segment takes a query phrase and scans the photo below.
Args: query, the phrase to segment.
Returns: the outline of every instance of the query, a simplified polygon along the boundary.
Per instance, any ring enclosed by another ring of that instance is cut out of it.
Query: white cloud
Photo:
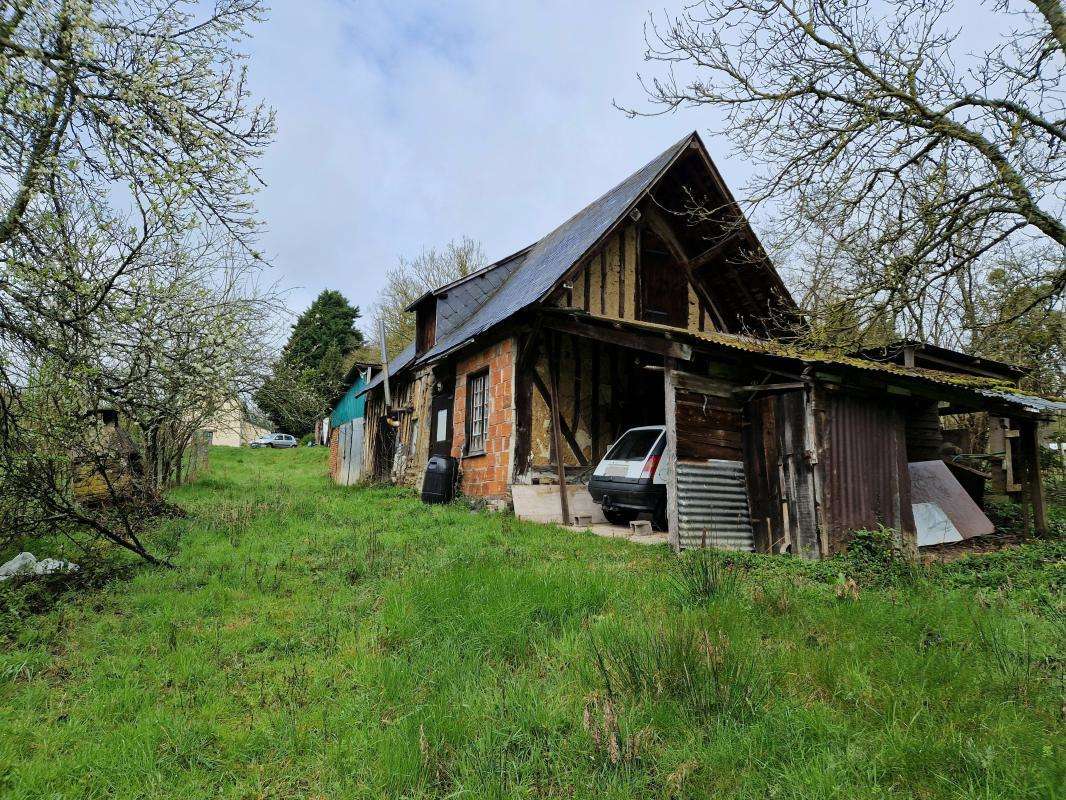
[[[273,256],[282,285],[297,287],[290,304],[298,311],[323,288],[336,288],[365,308],[372,304],[385,272],[398,258],[465,234],[481,241],[489,258],[500,257],[535,240],[689,131],[714,125],[706,111],[631,120],[611,106],[612,99],[639,105],[643,97],[635,75],[642,67],[644,2],[550,2],[518,4],[471,0],[445,4],[276,0],[271,15],[248,46],[254,88],[278,111],[279,134],[263,165],[269,185],[258,201],[269,229],[263,248]],[[720,167],[734,187],[746,177],[743,165],[729,162],[726,141],[707,139]]]

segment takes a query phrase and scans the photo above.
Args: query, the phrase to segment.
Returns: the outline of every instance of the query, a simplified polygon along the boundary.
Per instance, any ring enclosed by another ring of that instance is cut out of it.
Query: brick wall
[[[509,486],[513,451],[514,405],[514,374],[515,340],[507,339],[492,345],[481,352],[460,361],[456,366],[456,385],[454,399],[453,456],[460,459],[462,493],[468,496],[481,497],[501,504],[510,500]],[[467,376],[488,366],[488,435],[484,454],[464,457],[467,390]]]
[[[329,436],[329,473],[332,479],[336,482],[339,469],[339,429],[331,429]]]

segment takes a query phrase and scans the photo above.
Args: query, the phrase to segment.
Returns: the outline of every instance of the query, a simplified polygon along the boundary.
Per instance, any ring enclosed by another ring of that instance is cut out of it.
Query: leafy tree
[[[1047,295],[1047,286],[1021,281],[1013,264],[1005,262],[989,273],[987,289],[976,304],[973,341],[970,349],[974,354],[1026,367],[1031,371],[1022,381],[1022,388],[1050,396],[1066,395],[1066,313],[1060,304]]]
[[[264,13],[260,0],[18,0],[0,3],[0,538],[39,533],[98,536],[152,559],[137,537],[137,526],[158,506],[164,488],[179,474],[184,447],[205,418],[248,388],[250,376],[262,374],[270,297],[252,289],[261,260],[255,250],[258,223],[253,202],[259,157],[274,135],[273,113],[250,97],[238,45]],[[84,486],[104,487],[103,497],[87,502]],[[100,423],[103,414],[118,418],[123,430]]]
[[[255,395],[256,403],[271,419],[279,430],[298,436],[308,432],[316,420],[322,416],[336,403],[343,391],[347,354],[363,346],[363,334],[354,326],[360,315],[359,308],[350,304],[340,291],[324,290],[298,318],[292,327],[292,332],[268,378]]]

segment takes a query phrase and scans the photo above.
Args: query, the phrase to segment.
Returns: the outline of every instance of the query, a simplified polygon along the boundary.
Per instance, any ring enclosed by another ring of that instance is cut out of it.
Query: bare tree
[[[377,342],[379,326],[384,323],[386,334],[386,348],[391,359],[413,340],[415,322],[412,314],[405,311],[407,307],[425,293],[485,267],[485,257],[480,243],[468,237],[464,236],[450,242],[440,251],[433,248],[425,250],[413,259],[400,258],[398,266],[387,272],[385,285],[380,294],[374,310],[373,323],[374,329],[368,339]]]
[[[251,389],[250,383],[266,363],[272,293],[255,285],[261,260],[254,248],[258,228],[252,199],[259,180],[255,163],[274,131],[273,113],[249,100],[238,45],[263,12],[260,0],[218,0],[212,5],[183,0],[0,0],[0,508],[5,536],[37,532],[96,533],[151,560],[136,531],[179,466],[190,436],[220,405]]]
[[[990,260],[1004,246],[1033,249],[1029,279],[1042,290],[1018,316],[1066,290],[1066,225],[1062,222],[1066,165],[1066,100],[1062,80],[1066,57],[1066,18],[1059,0],[995,0],[972,12],[990,15],[1003,32],[1001,42],[981,52],[970,52],[964,28],[952,27],[952,0],[704,0],[663,21],[649,23],[647,58],[668,65],[668,73],[643,83],[652,101],[665,112],[684,106],[710,106],[725,112],[724,133],[763,170],[747,189],[751,206],[777,216],[776,230],[815,289],[829,290],[851,310],[853,336],[859,338],[890,316],[918,333],[966,284],[983,282]]]
[[[274,315],[273,296],[253,285],[259,269],[227,238],[186,240],[160,235],[139,247],[133,268],[121,273],[94,308],[84,309],[78,292],[59,292],[50,300],[53,316],[36,318],[33,338],[6,341],[2,393],[7,401],[0,441],[0,505],[18,512],[18,524],[3,526],[9,534],[60,530],[75,538],[98,534],[153,561],[138,532],[162,505],[164,490],[180,476],[184,454],[194,434],[225,405],[251,390],[269,363]],[[96,218],[87,228],[74,227],[68,265],[53,264],[52,275],[106,275],[115,273],[115,262],[128,260],[114,242],[98,245]]]

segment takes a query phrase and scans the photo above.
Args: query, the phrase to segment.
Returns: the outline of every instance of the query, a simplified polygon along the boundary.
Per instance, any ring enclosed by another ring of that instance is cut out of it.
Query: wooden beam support
[[[563,453],[562,449],[561,416],[558,398],[558,383],[555,371],[549,368],[549,377],[551,384],[550,399],[549,403],[552,417],[552,429],[555,446],[556,464],[560,497],[562,524],[567,525],[572,523],[569,510],[569,503]],[[549,349],[549,360],[558,357],[553,349]]]
[[[735,229],[719,240],[705,251],[690,260],[690,267],[694,272],[722,256],[727,251],[743,241],[747,235],[747,231],[743,229]]]
[[[683,245],[677,237],[665,216],[653,204],[649,204],[645,213],[649,227],[666,245],[671,254],[675,258],[685,271],[689,281],[700,298],[707,306],[711,310],[716,328],[722,332],[728,332],[728,327],[725,323],[725,319],[712,298],[705,290],[701,282],[697,281],[693,268]]]
[[[559,424],[562,435],[581,466],[587,466],[588,462],[580,448],[572,431],[564,419],[560,417]],[[553,394],[546,385],[536,369],[531,369],[530,374],[534,385],[541,394],[546,403],[551,406]],[[549,369],[551,383],[555,384],[556,380],[553,372]]]
[[[598,341],[686,361],[692,359],[692,349],[690,345],[668,339],[661,335],[644,334],[625,330],[620,327],[604,327],[579,320],[569,316],[558,315],[553,318],[546,319],[544,324],[546,328],[566,333],[574,334]]]
[[[669,466],[669,471],[666,477],[668,540],[675,552],[680,552],[680,537],[676,472],[677,458],[676,391],[674,381],[675,361],[667,356],[664,360],[664,383],[666,446],[663,459]]]
[[[1046,536],[1048,532],[1048,525],[1043,483],[1039,455],[1039,422],[1035,420],[1025,420],[1021,425],[1021,442],[1026,461],[1027,492],[1029,502],[1032,508],[1032,517],[1035,531],[1038,536]]]
[[[808,384],[799,380],[794,382],[777,383],[750,385],[737,387],[731,391],[733,394],[760,393],[785,391],[804,388]]]

